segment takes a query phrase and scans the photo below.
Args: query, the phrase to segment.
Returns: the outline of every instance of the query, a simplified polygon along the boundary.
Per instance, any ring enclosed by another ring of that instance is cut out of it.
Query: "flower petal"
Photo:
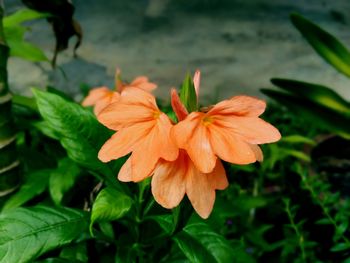
[[[210,115],[222,115],[245,116],[252,116],[256,117],[260,115],[264,112],[266,107],[266,103],[262,100],[253,97],[247,96],[235,96],[230,99],[222,101],[214,106],[208,113]]]
[[[178,120],[178,121],[182,121],[183,120],[188,116],[188,112],[187,110],[181,101],[175,88],[172,88],[171,91],[171,105],[174,112],[175,113]]]
[[[139,88],[145,91],[149,92],[155,89],[158,86],[154,83],[148,81],[150,80],[146,77],[144,76],[138,76],[140,77],[136,77],[128,86],[131,86]]]
[[[173,127],[171,131],[171,135],[173,139],[176,143],[178,147],[183,148],[185,147],[188,141],[192,136],[194,132],[194,131],[199,124],[201,116],[203,116],[203,113],[195,112],[194,112],[187,116],[186,120],[181,121]]]
[[[128,86],[123,89],[123,90],[121,94],[121,101],[124,103],[131,104],[144,105],[144,106],[154,110],[158,110],[156,103],[155,97],[150,93],[143,90],[142,89],[129,86]]]
[[[186,167],[183,161],[183,157],[179,157],[177,161],[173,162],[169,162],[161,160],[158,164],[154,172],[151,185],[152,193],[156,201],[161,205],[166,208],[170,209],[176,207],[184,197],[186,186],[185,181],[186,171]]]
[[[100,100],[96,102],[94,109],[94,113],[96,116],[105,108],[109,105],[113,103],[118,102],[120,98],[120,94],[116,92],[114,92],[109,94],[108,94],[103,98]]]
[[[264,161],[263,160],[263,153],[261,149],[258,145],[250,144],[249,145],[250,147],[254,153],[256,157],[256,160],[260,162]]]
[[[278,141],[281,137],[281,135],[275,127],[261,119],[256,117],[237,117],[225,116],[223,117],[218,117],[216,120],[216,124],[230,129],[235,132],[235,133],[244,137],[246,141],[252,144],[258,144],[269,143]]]
[[[100,100],[106,96],[112,91],[108,89],[109,88],[102,86],[104,87],[95,88],[89,91],[89,93],[82,102],[81,104],[84,106],[91,106],[96,104],[96,102]]]
[[[173,125],[167,115],[163,113],[159,113],[161,114],[156,122],[156,127],[154,127],[158,129],[158,137],[156,142],[154,142],[160,146],[159,156],[164,159],[170,161],[174,161],[178,156],[178,148],[175,143],[170,136],[170,132]]]
[[[98,154],[98,158],[103,162],[107,162],[114,159],[117,159],[128,154],[133,150],[134,146],[140,144],[140,140],[145,137],[151,128],[149,123],[145,123],[138,125],[123,129],[116,133],[108,140],[106,142],[101,148]]]
[[[131,158],[129,157],[128,159],[121,168],[118,174],[118,179],[123,182],[128,182],[132,181],[131,166]]]
[[[154,111],[151,109],[143,105],[131,105],[123,103],[121,101],[111,104],[105,108],[98,114],[97,119],[104,125],[110,129],[114,130],[118,130],[122,128],[128,127],[135,124],[154,120]]]
[[[189,199],[196,212],[204,219],[208,218],[213,208],[215,200],[215,191],[212,185],[210,184],[206,174],[201,173],[194,165],[190,163],[186,177],[186,192]]]
[[[219,160],[218,159],[216,165],[214,169],[211,173],[207,174],[208,180],[213,189],[223,190],[228,187],[228,182],[225,169],[224,168],[221,161]]]
[[[223,160],[231,163],[240,164],[247,164],[255,162],[256,160],[255,154],[246,142],[229,129],[218,126],[214,124],[210,126],[209,130],[210,136],[210,142],[212,146],[215,153]]]

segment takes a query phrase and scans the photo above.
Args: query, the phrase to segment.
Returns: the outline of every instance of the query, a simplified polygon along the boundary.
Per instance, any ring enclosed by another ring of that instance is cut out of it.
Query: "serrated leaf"
[[[4,211],[9,209],[18,207],[24,204],[36,196],[44,192],[47,187],[50,175],[51,170],[39,170],[29,173],[26,177],[25,182],[21,186],[19,190],[8,199],[4,205],[3,210]]]
[[[337,93],[331,89],[327,87],[321,85],[304,82],[294,80],[286,79],[281,79],[275,78],[270,81],[278,87],[296,95],[302,98],[304,98],[330,109],[346,114],[350,114],[350,103],[345,100]]]
[[[294,25],[319,55],[340,72],[350,77],[350,54],[347,48],[338,40],[335,37],[318,26],[305,18],[297,14],[291,14],[291,20]]]
[[[188,73],[187,75],[181,86],[180,91],[180,99],[183,104],[186,108],[189,113],[197,110],[198,106],[198,100],[193,82],[192,78]]]
[[[350,245],[346,243],[339,243],[337,244],[330,249],[333,253],[334,252],[342,251],[350,249]]]
[[[70,159],[82,166],[98,173],[103,176],[107,182],[117,187],[120,187],[115,178],[115,172],[111,170],[108,164],[103,163],[97,158],[98,152],[102,145],[110,136],[109,130],[100,124],[96,119],[92,112],[75,103],[67,101],[58,95],[34,89],[33,92],[36,99],[39,111],[45,121],[54,134],[59,137],[60,142],[67,152]]]
[[[57,169],[53,170],[50,175],[49,186],[50,194],[53,200],[56,204],[60,204],[64,195],[74,185],[76,178],[80,175],[81,170],[75,163],[68,158],[66,158],[59,161]]]
[[[91,232],[93,224],[100,221],[109,221],[116,220],[122,217],[129,211],[131,207],[133,202],[131,198],[123,193],[114,189],[115,188],[107,187],[99,192],[94,203],[93,202],[91,217],[90,232]]]
[[[189,224],[178,234],[173,238],[174,240],[181,250],[191,262],[214,262],[223,263],[230,262],[235,263],[242,262],[254,262],[254,260],[247,254],[242,249],[238,248],[234,249],[232,245],[225,238],[214,231],[206,224],[202,222],[195,222]]]
[[[85,213],[81,211],[65,208],[54,208],[42,206],[28,208],[17,208],[0,215],[0,262],[31,262],[41,255],[49,251],[70,243],[81,236],[83,232],[87,230],[88,220]]]
[[[350,118],[331,109],[317,104],[305,99],[296,97],[292,95],[277,91],[273,90],[265,89],[261,89],[261,92],[280,103],[280,104],[284,105],[292,110],[297,114],[300,114],[304,118],[310,121],[313,125],[322,127],[330,131],[346,138],[350,138],[350,126],[347,124],[350,122]]]

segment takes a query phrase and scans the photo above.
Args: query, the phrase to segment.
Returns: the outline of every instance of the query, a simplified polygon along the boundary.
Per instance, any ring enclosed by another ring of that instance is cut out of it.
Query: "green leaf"
[[[92,227],[95,222],[116,220],[124,216],[130,209],[133,203],[132,199],[128,196],[110,187],[108,187],[99,192],[94,203],[92,207],[91,220],[90,228],[90,232],[92,232]]]
[[[322,127],[326,129],[331,132],[336,133],[346,138],[350,138],[350,126],[347,124],[350,122],[350,118],[331,109],[317,104],[305,99],[296,97],[292,95],[277,91],[273,90],[265,89],[261,89],[261,92],[280,103],[280,104],[284,105],[307,120],[309,120],[311,125]]]
[[[45,13],[40,13],[31,9],[21,9],[16,12],[10,15],[5,17],[3,20],[3,25],[5,28],[8,27],[12,27],[20,24],[24,22],[38,19],[43,18],[45,18],[49,16],[49,14]]]
[[[143,219],[148,220],[152,220],[156,222],[165,232],[165,233],[170,234],[174,231],[175,228],[174,219],[172,215],[155,215],[153,216],[148,216]]]
[[[58,95],[34,89],[33,92],[36,99],[39,111],[49,127],[52,131],[59,139],[62,145],[66,150],[70,159],[82,166],[98,173],[109,183],[117,187],[121,187],[115,179],[115,172],[106,164],[98,160],[98,152],[102,145],[110,136],[109,130],[100,124],[96,119],[92,112],[75,103],[67,101]]]
[[[306,154],[303,152],[296,150],[284,148],[280,148],[279,153],[280,151],[281,156],[291,156],[306,162],[310,162],[311,160],[310,156]]]
[[[350,245],[346,243],[339,243],[335,245],[330,249],[333,253],[334,252],[342,251],[350,249]]]
[[[58,164],[58,168],[52,171],[50,176],[49,185],[50,194],[53,200],[56,204],[60,204],[65,193],[73,187],[76,179],[80,174],[81,170],[75,163],[68,158],[60,160]]]
[[[332,225],[333,223],[332,221],[327,218],[323,218],[315,222],[315,224],[326,225]]]
[[[180,89],[180,99],[188,111],[189,113],[197,110],[198,106],[197,96],[196,93],[192,78],[189,73],[187,75]]]
[[[315,141],[309,138],[299,135],[292,135],[288,136],[284,136],[280,141],[281,142],[283,142],[295,144],[301,143],[304,144],[314,145],[316,144]]]
[[[24,204],[36,196],[44,192],[47,187],[50,174],[51,170],[37,170],[37,171],[29,173],[26,177],[25,181],[17,192],[10,197],[6,202],[3,208],[3,211],[13,208],[18,207]]]
[[[294,25],[300,32],[303,36],[321,57],[322,57],[330,64],[340,72],[350,77],[350,54],[347,48],[333,36],[315,24],[303,17],[297,14],[291,14],[291,20]]]
[[[42,206],[28,208],[17,208],[0,215],[0,262],[30,262],[48,251],[61,247],[70,243],[80,237],[85,230],[87,230],[88,220],[85,213],[81,211],[64,208],[54,208]]]
[[[254,262],[254,260],[240,248],[235,248],[222,236],[218,234],[214,231],[206,224],[202,222],[195,222],[189,224],[178,234],[173,238],[174,240],[181,250],[191,262],[213,262],[224,263],[228,262],[232,263],[239,262]]]
[[[81,243],[83,242],[64,247],[61,251],[60,256],[60,258],[70,260],[70,262],[88,262],[88,253],[86,243]]]
[[[270,81],[278,87],[296,95],[299,97],[307,99],[315,103],[339,112],[346,114],[350,114],[350,103],[343,99],[340,95],[329,88],[321,85],[304,82],[286,79],[279,79],[275,78]]]

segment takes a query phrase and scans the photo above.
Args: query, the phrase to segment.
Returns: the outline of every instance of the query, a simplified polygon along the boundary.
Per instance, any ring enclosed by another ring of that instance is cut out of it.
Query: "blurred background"
[[[259,88],[273,86],[268,82],[271,77],[293,78],[331,86],[346,98],[350,99],[349,81],[327,64],[315,53],[289,21],[289,14],[293,12],[300,13],[333,34],[350,48],[350,1],[340,0],[327,1],[311,0],[249,0],[147,0],[73,0],[76,9],[75,16],[83,28],[84,36],[82,45],[78,50],[78,58],[73,58],[73,47],[76,39],[70,39],[70,48],[59,55],[57,62],[58,68],[53,70],[48,63],[33,63],[12,57],[9,64],[10,83],[12,91],[30,94],[29,87],[55,86],[79,98],[80,91],[79,87],[83,82],[90,86],[106,85],[113,89],[115,68],[120,67],[124,79],[130,80],[138,75],[146,75],[160,86],[155,93],[167,101],[170,87],[180,84],[186,73],[198,69],[202,70],[201,95],[203,100],[216,100],[239,94],[260,95]],[[50,25],[44,20],[39,20],[29,24],[31,31],[25,35],[28,40],[43,49],[49,58],[53,57],[54,37]],[[23,6],[19,0],[5,1],[5,5],[8,15]]]

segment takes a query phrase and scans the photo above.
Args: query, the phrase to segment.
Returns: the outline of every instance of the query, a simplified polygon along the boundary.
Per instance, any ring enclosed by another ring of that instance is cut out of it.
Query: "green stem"
[[[0,196],[3,196],[11,192],[17,188],[20,180],[19,162],[17,158],[16,145],[16,131],[14,127],[13,117],[11,112],[12,104],[12,97],[9,91],[7,76],[7,63],[9,55],[9,48],[6,43],[2,22],[4,13],[4,9],[0,5]]]
[[[294,217],[291,211],[290,206],[290,200],[288,199],[284,199],[285,206],[285,210],[288,216],[288,218],[293,229],[298,239],[298,244],[300,248],[302,254],[302,258],[304,262],[308,262],[306,260],[306,256],[304,244],[304,237],[303,235],[296,224],[295,225]]]

